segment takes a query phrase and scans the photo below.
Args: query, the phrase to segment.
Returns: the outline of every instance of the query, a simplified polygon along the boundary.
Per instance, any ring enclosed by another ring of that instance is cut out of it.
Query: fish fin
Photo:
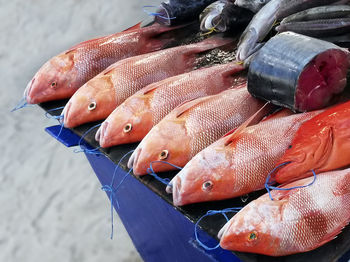
[[[284,117],[289,116],[293,114],[294,114],[290,109],[282,108],[277,111],[265,117],[261,122],[264,122],[270,120],[278,119]]]
[[[152,84],[150,84],[143,88],[142,91],[142,95],[145,95],[160,87],[161,86],[156,83]]]
[[[310,176],[310,177],[305,178],[293,181],[294,182],[290,182],[284,183],[277,187],[282,188],[291,188],[304,186],[310,184],[315,179],[314,176]],[[292,192],[290,191],[283,191],[286,192]]]
[[[335,188],[333,190],[333,194],[336,196],[340,196],[345,194],[349,194],[350,192],[350,183],[349,178],[350,177],[346,176],[340,180],[337,184]]]
[[[119,63],[117,62],[113,64],[108,67],[102,72],[101,73],[101,74],[106,75],[112,72],[115,68],[119,66]]]
[[[176,118],[180,117],[183,114],[190,109],[199,104],[211,98],[211,96],[207,96],[207,97],[198,98],[190,100],[188,100],[184,102],[177,107],[175,108],[173,112],[176,113]]]
[[[235,128],[233,129],[224,135],[223,137],[226,137],[232,134],[236,131],[237,128]]]
[[[152,37],[168,32],[176,30],[182,28],[186,27],[190,24],[184,24],[176,26],[172,26],[170,27],[161,25],[156,23],[157,24],[150,25],[152,26],[144,27],[143,29],[145,33],[146,34],[150,37]]]
[[[137,24],[130,27],[122,31],[123,32],[131,31],[136,30],[141,28],[141,26],[142,22],[141,22],[137,23]]]
[[[328,160],[333,147],[334,141],[334,132],[332,127],[327,126],[326,128],[323,128],[319,134],[320,141],[324,141],[323,143],[321,142],[322,150],[316,150],[320,153],[318,154],[315,153],[316,157],[318,156],[317,166],[314,168],[317,169],[320,167],[324,168],[327,163]]]
[[[229,77],[233,75],[241,72],[245,70],[245,68],[242,64],[235,62],[229,64],[227,64],[228,68],[228,69],[222,73],[222,75],[224,78]],[[242,84],[241,82],[238,87],[244,87],[242,86],[247,85],[247,81],[243,82],[242,80]]]
[[[232,143],[235,138],[242,133],[243,130],[253,123],[257,116],[261,114],[261,112],[263,112],[270,103],[268,102],[263,106],[254,114],[249,118],[242,124],[232,132],[232,134],[226,136],[229,136],[228,140],[226,141],[225,146],[227,146]]]
[[[317,247],[322,246],[327,243],[335,239],[349,223],[349,221],[343,221],[337,228],[330,233],[325,235],[321,241],[319,242]]]
[[[83,47],[88,44],[92,42],[94,42],[100,39],[107,38],[111,37],[110,36],[110,35],[107,36],[99,37],[88,40],[77,44],[72,47],[66,51],[65,50],[65,54],[68,54],[72,52],[77,50],[79,48]]]
[[[190,56],[201,53],[217,48],[221,47],[226,46],[233,43],[234,39],[230,38],[224,38],[220,36],[214,36],[197,43],[185,46],[183,53],[184,55],[188,55]],[[235,70],[237,70],[236,67]]]

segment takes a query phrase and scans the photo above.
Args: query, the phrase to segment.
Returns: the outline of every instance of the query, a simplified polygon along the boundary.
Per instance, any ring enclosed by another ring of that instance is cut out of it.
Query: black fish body
[[[171,25],[178,24],[183,22],[192,21],[198,18],[199,14],[203,11],[205,7],[216,1],[217,0],[169,0],[171,1],[161,3],[161,7],[158,11],[162,16],[157,16],[155,20],[159,23],[166,25]],[[165,19],[166,16],[170,19]]]
[[[282,24],[275,29],[279,32],[283,32],[290,31],[301,34],[313,37],[326,37],[340,35],[347,33],[350,33],[350,18],[337,18],[333,19],[328,19],[309,21],[293,22]]]
[[[248,74],[248,91],[254,96],[271,102],[277,105],[286,107],[298,112],[310,111],[326,107],[333,96],[343,91],[347,83],[346,78],[347,71],[349,67],[349,52],[331,43],[291,32],[284,32],[270,39],[261,49],[252,60],[250,66]]]

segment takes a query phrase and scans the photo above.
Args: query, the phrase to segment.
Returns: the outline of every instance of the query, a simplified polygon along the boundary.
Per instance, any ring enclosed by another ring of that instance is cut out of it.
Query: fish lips
[[[166,190],[168,192],[172,192],[173,196],[173,202],[175,206],[180,206],[184,204],[181,192],[181,186],[182,182],[180,177],[176,176],[167,187]]]
[[[95,140],[98,141],[99,141],[101,147],[106,148],[111,146],[111,145],[108,138],[108,133],[109,122],[105,121],[104,121],[101,126],[98,130],[95,136]]]

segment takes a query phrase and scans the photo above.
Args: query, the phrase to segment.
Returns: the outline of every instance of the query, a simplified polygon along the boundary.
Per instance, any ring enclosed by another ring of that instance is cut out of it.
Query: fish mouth
[[[27,85],[26,87],[23,95],[25,99],[28,102],[26,103],[33,104],[34,104],[34,102],[30,95],[33,85],[33,84],[35,80],[35,78],[33,78]]]
[[[69,128],[70,126],[70,122],[68,121],[69,117],[68,118],[69,114],[69,111],[72,104],[73,103],[69,102],[68,103],[64,108],[61,114],[61,118],[63,119],[63,123],[65,127]]]
[[[230,225],[230,224],[228,221],[220,230],[218,233],[217,237],[220,239],[222,239],[222,238],[226,232]]]
[[[138,147],[133,153],[130,158],[127,165],[130,170],[132,168],[135,169],[137,162],[141,153],[142,149],[141,147]]]
[[[107,129],[109,125],[110,124],[106,121],[104,122],[103,122],[101,126],[98,130],[95,137],[95,140],[99,142],[102,147],[108,147],[107,142]]]
[[[182,182],[180,177],[176,177],[173,182],[172,184],[173,202],[175,206],[179,206],[183,205],[182,197],[180,193],[181,191],[181,186]]]
[[[101,138],[101,128],[103,125],[102,123],[102,126],[98,128],[98,129],[95,135],[95,139],[96,141],[100,142]]]
[[[166,192],[169,194],[172,194],[173,190],[173,180],[175,179],[172,179],[169,183],[166,188]]]

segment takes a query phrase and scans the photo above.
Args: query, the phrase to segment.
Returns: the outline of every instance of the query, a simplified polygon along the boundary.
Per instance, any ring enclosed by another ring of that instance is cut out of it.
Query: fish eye
[[[88,107],[88,110],[91,111],[95,109],[96,109],[97,106],[96,101],[95,103],[94,101],[90,103]]]
[[[255,232],[251,232],[248,237],[248,240],[251,241],[256,240],[258,237],[257,232],[253,231]]]
[[[130,123],[126,124],[123,130],[124,133],[128,133],[132,131],[132,125],[133,124]]]
[[[212,189],[213,187],[213,182],[211,181],[207,181],[203,183],[202,188],[204,191],[208,191]]]
[[[292,145],[290,145],[289,144],[288,149],[292,149]]]
[[[162,161],[163,160],[167,159],[169,154],[168,150],[164,150],[159,154],[159,157]]]
[[[56,88],[57,86],[57,82],[52,82],[51,85],[52,88]]]

